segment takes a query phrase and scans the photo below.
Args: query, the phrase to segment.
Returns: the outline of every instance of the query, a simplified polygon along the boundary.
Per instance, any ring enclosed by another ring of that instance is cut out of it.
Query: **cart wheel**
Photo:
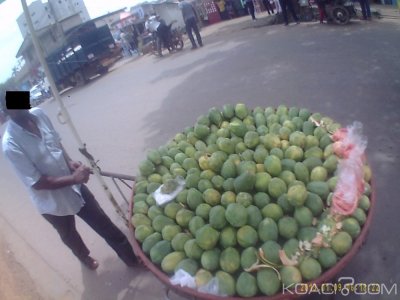
[[[350,20],[350,16],[348,10],[342,6],[337,6],[333,8],[332,13],[332,17],[335,23],[339,25],[346,25],[349,21]]]

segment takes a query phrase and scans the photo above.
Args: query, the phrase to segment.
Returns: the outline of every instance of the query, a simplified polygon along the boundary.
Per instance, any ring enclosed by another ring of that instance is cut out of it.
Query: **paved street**
[[[160,58],[149,55],[121,63],[107,75],[96,79],[86,86],[64,93],[63,99],[81,136],[103,170],[134,175],[139,162],[144,158],[148,149],[162,145],[176,133],[193,124],[199,115],[207,112],[210,107],[231,103],[244,102],[250,107],[285,105],[303,107],[327,115],[347,126],[356,120],[364,123],[364,131],[368,138],[368,157],[373,169],[377,195],[377,209],[366,244],[340,275],[353,277],[359,283],[383,283],[389,286],[400,283],[398,251],[400,242],[397,234],[400,191],[398,181],[400,162],[398,147],[400,136],[400,22],[391,20],[355,21],[344,27],[315,23],[285,26],[262,26],[262,20],[257,24],[243,18],[203,29],[205,47],[192,51],[187,43],[182,52]],[[163,299],[163,288],[151,273],[143,269],[133,270],[126,268],[111,249],[84,224],[79,221],[78,226],[93,256],[99,259],[101,267],[95,272],[86,270],[63,245],[54,231],[36,212],[18,180],[0,155],[0,229],[19,263],[26,268],[44,299],[80,299],[84,300],[137,299]],[[82,160],[69,129],[56,121],[57,105],[53,100],[41,106],[51,117],[64,140],[64,145],[72,157]],[[89,184],[103,207],[123,229],[122,224],[93,177]],[[393,294],[376,297],[337,297],[334,299],[396,299]]]

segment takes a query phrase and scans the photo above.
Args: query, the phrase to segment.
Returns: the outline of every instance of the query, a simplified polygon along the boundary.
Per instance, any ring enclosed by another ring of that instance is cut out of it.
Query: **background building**
[[[49,0],[45,2],[38,0],[31,3],[28,8],[40,44],[45,55],[49,54],[62,46],[65,41],[65,36],[68,31],[77,26],[90,20],[89,15],[83,0]],[[24,14],[21,14],[17,19],[17,23],[24,39],[16,55],[16,58],[23,57],[25,63],[16,76],[18,82],[20,87],[26,89],[26,87],[34,84],[43,77],[43,71],[41,71],[40,65],[33,46]]]
[[[83,0],[50,0],[44,3],[40,0],[32,2],[29,6],[29,10],[31,17],[35,30],[39,30],[64,20],[69,19],[73,16],[78,19],[82,23],[90,20],[89,15]],[[23,37],[27,36],[28,29],[24,14],[22,14],[18,17],[17,21],[20,31]]]

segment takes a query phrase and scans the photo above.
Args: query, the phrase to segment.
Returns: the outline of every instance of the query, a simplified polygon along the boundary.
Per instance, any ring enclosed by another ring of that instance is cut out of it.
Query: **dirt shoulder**
[[[9,248],[3,236],[0,236],[0,299],[7,300],[40,300],[44,299],[39,294],[35,285],[33,281],[26,270],[15,258],[13,252]]]

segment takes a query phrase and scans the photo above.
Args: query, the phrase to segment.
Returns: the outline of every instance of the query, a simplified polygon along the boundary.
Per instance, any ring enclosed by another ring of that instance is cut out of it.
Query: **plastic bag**
[[[218,278],[214,277],[208,283],[204,285],[199,287],[198,290],[200,292],[214,295],[221,296],[226,296],[228,295],[221,294],[219,293],[219,289]]]
[[[338,181],[333,196],[332,203],[332,207],[335,213],[338,213],[344,215],[349,215],[354,212],[358,205],[358,201],[362,194],[364,186],[363,181],[363,164],[360,160],[347,159],[339,162],[338,175],[339,173]]]
[[[364,188],[364,180],[363,182],[364,172],[363,168],[365,157],[364,152],[366,148],[367,142],[366,138],[362,134],[362,124],[359,122],[354,122],[353,125],[346,128],[338,130],[331,138],[336,141],[334,147],[335,153],[342,158],[339,162],[338,167],[338,181],[333,195],[332,204],[332,208],[334,212],[343,215],[349,215],[354,212],[358,205],[358,201],[362,195]]]
[[[164,184],[159,187],[152,195],[158,205],[160,206],[171,201],[183,190],[185,185],[185,181],[182,177],[178,176],[174,179],[172,179],[168,181]]]
[[[362,134],[362,124],[359,122],[354,122],[353,125],[346,128],[342,128],[336,131],[332,136],[333,141],[336,141],[333,145],[335,154],[342,158],[348,159],[351,153],[353,157],[356,156],[360,156],[364,160],[364,152],[367,144],[367,140]]]
[[[179,285],[182,287],[196,288],[195,278],[185,271],[181,269],[178,269],[170,280],[173,285]]]
[[[171,284],[175,285],[179,285],[183,287],[187,287],[195,289],[197,287],[195,278],[185,271],[181,269],[180,269],[175,272],[174,276],[170,278],[170,280]],[[222,294],[220,293],[219,288],[218,278],[214,277],[205,285],[199,287],[197,290],[202,293],[205,293],[224,297],[228,295]]]

